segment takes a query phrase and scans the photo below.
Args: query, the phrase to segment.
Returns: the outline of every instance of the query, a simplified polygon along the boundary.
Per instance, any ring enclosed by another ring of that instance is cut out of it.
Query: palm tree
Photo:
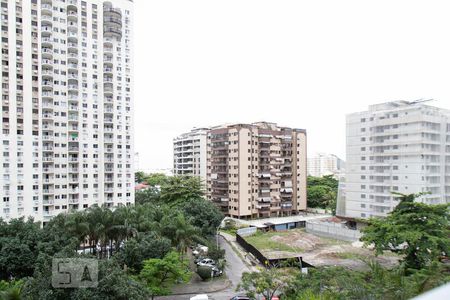
[[[82,212],[75,212],[68,215],[65,221],[64,226],[68,232],[72,235],[76,237],[79,242],[76,249],[77,251],[80,247],[80,244],[84,244],[88,233],[88,224],[86,220],[86,215]]]
[[[187,247],[191,244],[198,233],[198,230],[187,220],[185,218],[183,214],[178,214],[173,218],[166,217],[163,223],[168,224],[168,228],[171,232],[170,236],[174,245],[180,253],[182,259],[187,250]]]

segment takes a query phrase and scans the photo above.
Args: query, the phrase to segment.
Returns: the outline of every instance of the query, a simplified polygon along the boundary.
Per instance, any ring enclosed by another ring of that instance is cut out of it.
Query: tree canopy
[[[400,202],[396,208],[385,218],[371,218],[367,227],[362,230],[363,234],[361,240],[365,242],[365,245],[373,245],[378,255],[384,251],[391,251],[401,254],[404,258],[403,260],[408,268],[416,269],[420,269],[443,256],[447,256],[450,250],[450,230],[448,209],[450,204],[432,205],[413,201],[422,194],[413,194],[407,195],[397,194]]]
[[[318,177],[308,176],[307,183],[307,203],[308,207],[315,208],[329,209],[335,212],[338,187],[338,181],[331,175],[326,175],[328,176]]]

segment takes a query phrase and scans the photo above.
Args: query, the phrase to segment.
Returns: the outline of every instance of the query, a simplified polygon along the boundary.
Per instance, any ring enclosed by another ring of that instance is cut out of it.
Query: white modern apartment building
[[[393,191],[407,194],[422,192],[430,192],[430,194],[421,197],[420,201],[432,204],[450,202],[450,111],[426,105],[421,101],[408,102],[404,101],[396,101],[370,106],[368,111],[351,114],[347,116],[347,149],[346,172],[344,197],[338,200],[337,215],[356,218],[364,218],[374,216],[385,216],[399,203],[391,193]]]
[[[196,128],[191,131],[180,135],[173,139],[173,150],[174,156],[173,160],[174,164],[173,174],[176,175],[198,176],[205,184],[206,180],[207,160],[207,136],[208,128]]]
[[[1,0],[2,87],[1,91],[2,105],[0,172],[0,217],[7,220],[24,216],[31,216],[44,223],[61,212],[84,209],[94,204],[105,204],[110,207],[130,204],[134,201],[133,138],[133,80],[132,37],[133,4],[132,0]]]
[[[307,158],[308,162],[307,166],[308,170],[308,175],[310,176],[321,177],[327,175],[335,175],[336,177],[344,171],[344,161],[340,159],[340,158],[333,154],[321,153],[315,153]]]

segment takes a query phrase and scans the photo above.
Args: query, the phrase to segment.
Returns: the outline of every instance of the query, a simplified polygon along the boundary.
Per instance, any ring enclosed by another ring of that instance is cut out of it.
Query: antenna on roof
[[[435,101],[435,99],[417,99],[419,100],[415,100],[411,102],[409,102],[410,105],[415,104],[422,103],[426,102]]]

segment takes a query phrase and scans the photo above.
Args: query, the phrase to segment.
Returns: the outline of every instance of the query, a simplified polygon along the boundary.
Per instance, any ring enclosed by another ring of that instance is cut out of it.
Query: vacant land
[[[252,236],[245,237],[246,241],[258,249],[262,254],[268,258],[284,258],[301,256],[304,261],[314,266],[336,265],[343,266],[355,269],[362,269],[366,267],[365,261],[373,259],[386,266],[392,266],[398,263],[399,257],[394,255],[384,255],[376,258],[372,250],[355,246],[348,242],[340,241],[332,239],[320,237],[306,232],[300,229],[281,232],[258,233]]]

